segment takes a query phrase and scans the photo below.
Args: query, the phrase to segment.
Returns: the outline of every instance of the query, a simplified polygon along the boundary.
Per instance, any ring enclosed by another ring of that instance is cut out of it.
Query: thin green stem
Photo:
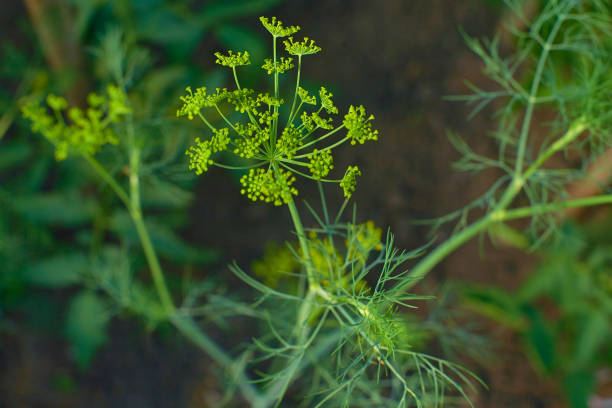
[[[312,145],[320,142],[325,139],[334,134],[345,127],[345,125],[343,124],[337,128],[327,133],[316,139],[301,146],[298,150],[301,150],[306,148]],[[345,141],[344,139],[340,139],[342,140],[329,147],[331,148],[335,147]],[[348,137],[344,138],[348,140]]]
[[[212,166],[215,166],[226,169],[233,170],[245,170],[254,168],[259,167],[265,164],[267,162],[260,162],[252,165],[246,166],[232,166],[221,164],[222,163],[213,162]]]
[[[303,100],[302,102],[301,100],[291,118],[289,119],[288,124],[290,125],[295,119],[298,115],[304,103]],[[303,123],[296,127],[298,130],[305,126],[304,125]]]
[[[218,113],[225,122],[238,134],[239,134],[235,127],[226,117],[222,112],[216,103],[215,105],[214,105]]]
[[[238,90],[241,90],[240,84],[239,83],[235,66],[232,67],[233,77]]]
[[[277,64],[277,57],[276,36],[273,36],[273,48],[274,70],[274,91],[275,99],[278,100],[279,98],[279,86]],[[274,116],[273,123],[271,129],[271,133],[270,138],[271,144],[275,144],[278,133],[278,105],[273,107]]]
[[[320,149],[320,151],[325,151],[333,149],[349,140],[349,136],[347,136],[331,145],[324,148]],[[311,153],[306,153],[308,154],[304,154],[293,157],[297,159],[307,157],[311,155]],[[336,131],[342,128],[345,125],[343,125],[338,128],[332,132],[330,132],[330,135],[334,133]]]
[[[208,120],[203,116],[201,112],[198,112],[197,114],[210,130],[214,132],[216,130],[214,126],[212,126]]]
[[[319,182],[323,182],[338,183],[342,181],[341,179],[334,180],[332,179],[319,179],[312,177],[312,176],[302,172],[285,164],[286,160],[284,160],[279,162],[280,165],[289,170],[298,174],[303,177]]]
[[[261,127],[260,127],[258,122],[257,121],[253,116],[250,110],[247,107],[246,111],[248,115],[250,120],[257,128],[261,130]],[[234,80],[238,90],[242,90],[241,89],[237,75],[236,68],[232,66],[232,69]]]
[[[289,127],[292,122],[294,113],[295,106],[297,101],[298,92],[300,83],[301,65],[301,55],[299,55],[298,58],[298,66],[296,84],[293,101],[292,104],[288,118],[287,124],[286,127]]]

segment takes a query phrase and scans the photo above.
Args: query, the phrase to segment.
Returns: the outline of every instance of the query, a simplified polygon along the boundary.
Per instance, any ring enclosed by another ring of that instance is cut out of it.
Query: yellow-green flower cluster
[[[286,245],[278,245],[273,242],[269,242],[265,245],[263,257],[255,261],[251,265],[251,269],[255,275],[263,279],[264,283],[271,287],[277,287],[281,278],[289,278],[294,276],[294,272],[300,267],[300,263],[291,249]]]
[[[215,62],[220,65],[229,67],[234,68],[237,66],[250,65],[250,56],[247,51],[241,52],[236,53],[230,50],[229,50],[227,55],[223,55],[219,51],[214,54],[217,58]]]
[[[300,30],[300,26],[292,26],[284,27],[281,21],[274,17],[269,18],[262,16],[260,20],[262,24],[268,31],[272,36],[276,38],[285,37],[294,34]]]
[[[265,202],[272,203],[277,206],[284,204],[288,204],[292,199],[292,195],[297,195],[297,190],[292,185],[296,179],[291,172],[280,169],[276,171],[269,169],[266,170],[259,168],[257,169],[250,169],[248,174],[244,175],[240,181],[243,187],[241,194],[245,195],[250,199],[254,201],[260,200]]]
[[[183,105],[177,112],[177,117],[186,116],[191,120],[197,115],[204,106],[208,106],[208,97],[206,91],[206,87],[200,87],[196,89],[195,94],[192,90],[190,86],[185,89],[188,95],[181,96],[180,99],[183,103]]]
[[[189,147],[185,154],[189,157],[189,169],[195,171],[196,175],[199,175],[208,170],[209,165],[214,164],[210,157],[213,153],[210,145],[210,141],[201,141],[199,137],[195,139],[195,144]]]
[[[262,68],[269,74],[275,73],[282,74],[286,71],[293,68],[294,64],[292,63],[293,59],[289,57],[290,58],[286,58],[282,57],[274,64],[273,59],[265,59]]]
[[[356,177],[361,175],[361,173],[357,166],[349,166],[346,171],[344,176],[340,183],[340,186],[343,190],[345,198],[350,198],[352,194],[355,190],[356,184]]]
[[[260,102],[264,103],[270,107],[278,107],[284,103],[284,99],[277,99],[267,93],[264,94],[260,94],[259,93],[258,98]]]
[[[316,180],[320,180],[326,177],[333,168],[333,158],[331,152],[328,150],[321,150],[315,149],[310,156],[309,168],[314,179]]]
[[[31,121],[31,127],[34,132],[40,132],[55,145],[55,156],[57,160],[63,160],[70,154],[79,154],[91,156],[98,152],[104,144],[118,144],[118,139],[110,127],[111,123],[118,123],[122,117],[131,113],[126,96],[119,88],[109,84],[105,95],[90,94],[88,98],[89,107],[85,110],[74,107],[68,109],[68,103],[64,98],[53,95],[48,96],[46,102],[53,112],[52,116],[47,109],[34,102],[27,103],[22,108],[23,116]]]
[[[312,105],[316,105],[316,97],[313,95],[309,95],[309,92],[301,87],[299,87],[297,92],[299,97],[302,102],[308,104]]]
[[[236,111],[243,113],[256,110],[261,104],[260,99],[256,97],[252,97],[254,91],[250,89],[244,88],[225,93],[225,99],[230,103],[234,105]]]
[[[261,145],[269,139],[269,128],[261,129],[251,123],[244,125],[237,123],[235,126],[236,131],[242,137],[235,140],[234,143],[236,147],[233,152],[243,158],[249,159],[254,157],[258,152]]]
[[[284,42],[286,51],[292,55],[297,55],[300,69],[302,56],[317,53],[322,49],[307,37],[297,43],[291,35],[298,31],[299,27],[285,27],[275,18],[262,17],[261,22],[274,38],[274,58],[265,60],[262,68],[274,76],[274,93],[257,93],[251,89],[241,87],[235,67],[250,63],[248,53],[230,51],[226,54],[216,53],[217,63],[232,68],[236,89],[232,90],[217,88],[215,93],[208,95],[205,87],[197,88],[194,93],[188,86],[186,95],[180,98],[184,105],[177,112],[177,116],[199,117],[214,134],[209,141],[198,140],[187,152],[191,168],[198,174],[207,171],[210,165],[224,166],[214,161],[214,154],[225,150],[252,162],[240,168],[250,170],[241,180],[243,193],[255,201],[271,202],[277,205],[290,202],[297,191],[292,185],[295,179],[294,174],[318,181],[338,183],[343,190],[346,197],[350,197],[355,188],[357,176],[361,174],[357,167],[350,165],[341,179],[334,179],[328,176],[333,168],[333,148],[347,142],[354,144],[377,139],[378,132],[371,127],[372,116],[367,116],[362,106],[351,106],[340,127],[335,125],[332,116],[339,113],[332,99],[334,95],[324,87],[320,87],[318,94],[311,94],[300,86],[300,75],[298,71],[291,106],[286,110],[279,109],[285,101],[279,97],[278,76],[294,68],[294,59],[290,57],[278,57],[276,51],[276,38],[288,37]],[[217,131],[216,122],[203,114],[202,108],[213,108],[213,114],[228,127]],[[222,103],[231,106],[242,115],[242,120],[235,120]],[[287,113],[286,122],[281,123],[280,113]],[[342,137],[340,131],[345,128],[349,132]],[[306,166],[310,171],[304,172]]]
[[[351,140],[351,144],[355,145],[358,141],[361,145],[367,140],[378,140],[378,130],[372,130],[370,121],[374,119],[373,115],[366,117],[365,107],[361,106],[355,107],[351,105],[348,113],[345,115],[343,123],[348,130],[348,136]]]
[[[321,106],[325,109],[328,114],[336,114],[338,113],[338,109],[334,105],[332,100],[333,94],[327,91],[325,87],[321,87],[319,91],[319,94],[321,102]]]
[[[321,51],[320,47],[315,45],[315,42],[307,37],[304,37],[303,42],[294,42],[293,37],[289,37],[284,43],[286,50],[289,54],[296,56],[300,56],[309,55],[317,53]]]
[[[188,149],[186,153],[189,158],[189,169],[194,170],[197,175],[199,175],[207,171],[209,165],[213,164],[213,160],[210,159],[210,156],[215,153],[225,150],[230,142],[229,131],[226,127],[221,129],[215,129],[213,137],[209,140],[201,141],[200,138],[196,138],[195,144]]]
[[[329,130],[334,128],[332,123],[334,121],[330,118],[326,119],[321,117],[317,112],[311,112],[310,115],[306,112],[304,112],[301,117],[302,123],[309,133],[319,128]]]
[[[296,128],[293,124],[291,124],[284,129],[282,135],[277,141],[276,147],[280,153],[289,159],[292,159],[299,147],[301,147],[303,143],[302,136],[303,138],[302,132]]]

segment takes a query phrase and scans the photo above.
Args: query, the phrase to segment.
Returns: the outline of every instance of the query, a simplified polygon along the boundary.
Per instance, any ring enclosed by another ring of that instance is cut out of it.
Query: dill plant
[[[250,64],[250,55],[246,51],[215,53],[217,63],[231,70],[236,89],[187,88],[177,115],[201,121],[207,135],[196,139],[186,152],[190,169],[200,176],[214,166],[242,172],[239,191],[249,199],[289,209],[297,243],[271,249],[265,261],[254,265],[255,278],[234,263],[232,271],[260,294],[254,305],[231,298],[213,297],[199,309],[208,318],[243,315],[257,319],[263,332],[234,357],[219,345],[198,325],[194,306],[198,294],[187,296],[180,305],[171,295],[144,222],[139,197],[140,145],[135,142],[130,105],[124,87],[108,87],[108,96],[91,96],[86,114],[68,112],[69,123],[65,122],[66,101],[50,95],[47,102],[54,114],[37,105],[26,105],[22,111],[32,122],[33,130],[44,134],[57,148],[57,159],[72,155],[84,157],[125,203],[138,233],[159,299],[155,320],[170,322],[225,370],[229,402],[235,389],[252,407],[293,406],[436,407],[464,401],[475,377],[457,365],[416,351],[422,329],[401,311],[422,298],[406,292],[451,253],[473,237],[501,227],[513,219],[531,217],[533,230],[542,236],[542,227],[555,228],[551,212],[573,207],[612,203],[612,194],[566,201],[562,185],[576,173],[569,169],[550,169],[543,166],[553,155],[578,146],[586,160],[609,144],[610,107],[610,12],[608,4],[595,0],[550,0],[533,20],[522,14],[519,0],[506,2],[528,29],[515,31],[518,51],[505,58],[499,54],[496,41],[482,42],[466,37],[469,46],[484,60],[486,73],[500,86],[500,90],[484,91],[472,86],[476,95],[460,98],[477,103],[476,112],[495,100],[502,101],[498,117],[500,125],[494,135],[499,146],[499,156],[488,159],[473,152],[466,141],[454,136],[453,141],[464,155],[460,167],[476,171],[493,167],[505,173],[481,199],[437,221],[461,220],[453,236],[433,249],[422,248],[409,252],[395,249],[392,233],[385,234],[371,223],[357,224],[355,214],[345,223],[342,219],[361,170],[355,165],[339,171],[334,167],[333,150],[343,144],[362,144],[379,139],[364,106],[350,106],[336,126],[334,118],[340,112],[325,86],[313,94],[301,86],[302,59],[322,50],[310,39],[296,40],[297,26],[285,26],[276,18],[260,18],[272,38],[272,58],[263,61],[261,68],[271,77],[272,91],[258,92],[240,86],[239,67]],[[128,190],[95,160],[95,154],[103,145],[116,142],[119,128],[126,134]],[[321,197],[321,211],[304,204],[317,223],[313,228],[304,228],[296,202],[298,177],[317,182]],[[539,109],[557,112],[556,120],[549,124],[550,135],[543,141],[536,136],[533,123]],[[346,199],[336,215],[327,208],[323,185],[338,184]],[[280,96],[280,75],[296,75],[295,88],[287,100]],[[467,224],[468,213],[477,206],[484,209],[480,218]],[[421,259],[411,268],[405,262],[420,255]],[[112,127],[122,119],[126,126]],[[279,56],[283,47],[289,56]]]

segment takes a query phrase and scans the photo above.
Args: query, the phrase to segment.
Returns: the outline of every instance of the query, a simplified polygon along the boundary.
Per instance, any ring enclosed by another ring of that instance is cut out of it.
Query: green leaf
[[[516,296],[522,302],[529,302],[543,295],[551,292],[557,284],[559,277],[562,273],[560,269],[560,263],[554,262],[554,258],[549,258],[548,262],[542,264],[538,267],[521,287],[518,291]]]
[[[103,299],[90,290],[84,290],[76,295],[71,301],[68,310],[66,322],[66,336],[71,344],[71,352],[74,359],[81,369],[88,367],[96,352],[107,340],[107,335],[106,328],[110,318],[110,314],[107,306]]]
[[[5,143],[0,146],[0,171],[5,171],[8,169],[15,167],[19,165],[23,165],[31,155],[33,150],[31,144],[21,143]]]
[[[562,366],[564,362],[558,361],[561,357],[556,352],[555,339],[551,329],[542,318],[539,311],[530,307],[526,307],[526,312],[529,317],[531,324],[530,328],[525,333],[525,338],[532,352],[531,355],[536,361],[536,365],[542,368],[547,374],[551,374],[556,366]]]
[[[91,220],[94,216],[97,210],[98,206],[96,202],[88,199],[84,199],[75,193],[58,193],[41,194],[20,196],[14,197],[11,201],[12,210],[26,218],[32,221],[48,224],[59,224],[65,226],[72,226],[81,225]]]
[[[514,295],[511,294],[495,287],[481,286],[472,285],[463,290],[463,299],[469,307],[478,312],[507,326],[520,330],[524,328],[526,323],[518,302],[516,302]]]
[[[563,379],[563,386],[562,388],[565,394],[571,408],[588,408],[588,401],[595,388],[595,378],[593,372],[575,371],[566,375]]]
[[[601,346],[608,342],[611,337],[610,322],[606,315],[593,309],[590,314],[585,317],[585,322],[578,332],[578,336],[576,342],[576,349],[573,363],[575,364],[576,368],[580,368],[588,364],[593,360],[597,359],[599,350]]]
[[[89,269],[89,261],[82,253],[72,253],[70,254],[64,254],[52,257],[29,265],[23,270],[22,275],[23,279],[27,282],[34,285],[52,288],[59,288],[74,285],[79,283],[84,275]]]

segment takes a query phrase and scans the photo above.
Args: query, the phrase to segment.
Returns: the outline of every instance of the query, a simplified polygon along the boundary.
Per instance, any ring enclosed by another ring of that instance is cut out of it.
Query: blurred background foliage
[[[174,122],[178,98],[188,83],[222,87],[228,78],[225,71],[212,68],[210,49],[247,49],[255,62],[264,58],[268,45],[262,32],[251,28],[256,16],[271,13],[283,0],[215,0],[211,1],[115,0],[27,0],[0,3],[0,20],[6,33],[0,42],[0,333],[9,337],[23,328],[67,341],[73,363],[85,373],[101,347],[109,340],[109,325],[114,315],[146,315],[144,326],[150,330],[157,325],[152,289],[135,283],[132,276],[146,276],[146,269],[135,232],[121,204],[80,159],[55,163],[52,145],[32,134],[18,112],[24,97],[41,99],[50,92],[67,96],[71,104],[83,105],[87,94],[117,80],[121,70],[135,110],[136,127],[147,136],[143,175],[143,203],[154,246],[172,274],[168,277],[171,288],[194,296],[228,285],[221,276],[209,276],[205,284],[196,284],[203,276],[202,270],[217,268],[228,259],[216,248],[204,248],[189,239],[196,178],[187,169],[183,155],[187,144],[198,130]],[[466,309],[472,309],[516,333],[531,364],[542,377],[552,379],[571,407],[587,407],[601,381],[612,366],[611,332],[612,310],[612,242],[609,211],[593,225],[565,224],[553,245],[537,249],[538,265],[514,291],[499,285],[458,285],[459,290],[444,285],[438,292],[440,302],[431,302],[425,322],[427,329],[418,343],[424,348],[440,348],[445,355],[459,355],[486,367],[495,346],[487,324]],[[117,174],[122,174],[126,158],[103,152],[98,158]],[[78,385],[70,374],[54,376],[53,388],[72,393]],[[504,18],[502,1],[480,0],[476,7],[490,8],[487,15]],[[266,275],[267,266],[262,261],[253,269],[265,279],[278,278]],[[256,70],[246,71],[246,83],[256,81]],[[277,251],[285,246],[269,244],[264,251]],[[0,342],[4,354],[9,342]],[[400,73],[410,79],[412,74],[408,71]],[[527,3],[537,9],[537,1]]]
[[[260,59],[264,56],[264,37],[241,24],[239,18],[258,16],[281,0],[247,0],[203,2],[146,0],[142,1],[105,0],[44,1],[32,0],[21,5],[4,3],[0,8],[26,8],[14,14],[20,18],[1,44],[0,71],[0,204],[0,259],[1,327],[9,332],[17,322],[66,338],[70,342],[72,356],[80,368],[87,368],[96,351],[107,339],[106,326],[119,308],[100,293],[100,288],[119,301],[119,306],[152,315],[149,289],[134,287],[129,275],[141,272],[143,265],[135,231],[126,212],[110,191],[102,186],[83,160],[69,160],[55,164],[50,143],[32,135],[18,113],[24,97],[41,99],[49,93],[67,95],[71,104],[82,105],[87,93],[109,82],[125,81],[135,108],[138,131],[147,135],[145,166],[143,173],[142,198],[153,243],[163,260],[174,265],[177,273],[170,284],[178,290],[185,281],[181,278],[193,265],[214,263],[218,258],[216,250],[198,247],[182,239],[179,232],[188,224],[188,210],[193,201],[194,176],[187,171],[183,156],[191,131],[173,122],[178,98],[187,83],[225,84],[225,73],[204,68],[198,47],[205,41],[223,48],[245,48]],[[125,160],[103,151],[100,159],[120,174]]]
[[[612,250],[611,218],[606,218],[586,225],[579,225],[569,221],[564,224],[554,243],[538,252],[539,263],[528,278],[515,290],[511,291],[495,286],[466,286],[462,291],[465,304],[478,313],[484,315],[513,330],[518,334],[531,363],[540,374],[558,382],[569,406],[578,408],[588,406],[597,388],[597,375],[612,367]]]

